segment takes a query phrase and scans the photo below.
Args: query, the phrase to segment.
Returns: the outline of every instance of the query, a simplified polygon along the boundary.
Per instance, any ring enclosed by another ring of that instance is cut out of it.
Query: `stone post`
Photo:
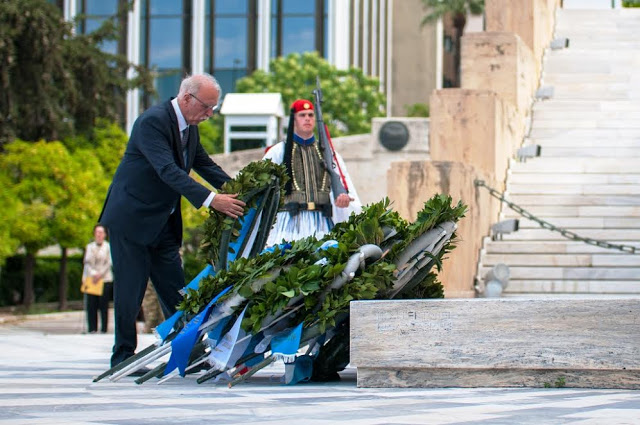
[[[487,177],[469,165],[459,162],[435,161],[394,162],[388,173],[389,189],[389,197],[394,203],[394,208],[404,217],[410,220],[415,220],[417,213],[428,199],[437,193],[447,194],[452,197],[454,204],[460,200],[469,207],[467,214],[458,224],[456,249],[443,262],[443,270],[438,277],[443,284],[446,298],[475,297],[474,278],[483,236],[487,235],[491,224],[499,212],[499,203],[484,190],[474,186],[473,181],[477,179],[486,179]]]
[[[503,190],[508,162],[521,142],[520,134],[513,123],[517,115],[514,107],[510,103],[503,101],[494,91],[484,90],[444,89],[433,92],[430,101],[432,113],[430,124],[430,154],[433,161],[449,161],[472,165],[477,170],[499,184],[498,190]]]
[[[520,0],[516,2],[509,0],[486,0],[485,5],[485,16],[486,32],[511,32],[517,34],[532,51],[536,61],[536,77],[540,76],[542,56],[545,48],[553,37],[553,26],[555,9],[558,5],[558,0]]]
[[[532,51],[517,34],[513,33],[481,32],[482,33],[471,33],[462,37],[461,82],[461,87],[465,89],[490,90],[496,93],[504,100],[512,104],[516,109],[518,114],[522,119],[522,127],[524,131],[524,119],[529,113],[533,96],[538,85],[538,80],[536,76],[536,64]]]

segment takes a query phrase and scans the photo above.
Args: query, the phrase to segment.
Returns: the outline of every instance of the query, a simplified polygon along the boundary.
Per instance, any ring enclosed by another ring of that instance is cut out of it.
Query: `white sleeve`
[[[271,147],[267,151],[263,157],[263,160],[268,159],[277,164],[282,164],[284,157],[284,148],[285,142],[279,142]]]
[[[205,200],[202,205],[203,207],[207,207],[208,208],[211,204],[212,203],[215,196],[215,192],[211,192],[207,198]]]
[[[339,170],[341,170],[345,178],[349,191],[348,195],[355,200],[350,202],[349,206],[345,208],[337,208],[335,205],[333,192],[331,196],[333,207],[333,219],[334,223],[337,223],[346,221],[352,212],[358,214],[362,211],[362,205],[354,185],[351,179],[345,164],[342,158],[338,152],[336,152],[336,158],[339,166]]]

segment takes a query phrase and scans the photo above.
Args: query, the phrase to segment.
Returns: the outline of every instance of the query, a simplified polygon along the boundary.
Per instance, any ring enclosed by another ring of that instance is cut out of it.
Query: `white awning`
[[[260,115],[284,117],[284,110],[281,93],[227,93],[224,98],[220,113],[223,115]]]

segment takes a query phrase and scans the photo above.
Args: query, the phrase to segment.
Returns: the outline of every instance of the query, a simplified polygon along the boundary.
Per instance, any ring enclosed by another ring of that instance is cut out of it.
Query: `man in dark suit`
[[[123,157],[110,186],[99,222],[109,228],[114,277],[115,343],[111,360],[112,367],[133,355],[137,345],[135,320],[140,308],[148,279],[151,278],[165,316],[173,314],[181,298],[179,291],[185,284],[179,249],[182,242],[182,220],[180,208],[181,195],[195,207],[211,207],[234,218],[242,215],[244,203],[234,194],[215,194],[189,176],[189,171],[193,169],[218,190],[230,178],[209,156],[200,144],[197,124],[211,117],[218,106],[220,87],[215,78],[205,73],[185,78],[182,82],[177,97],[148,109],[135,122]]]

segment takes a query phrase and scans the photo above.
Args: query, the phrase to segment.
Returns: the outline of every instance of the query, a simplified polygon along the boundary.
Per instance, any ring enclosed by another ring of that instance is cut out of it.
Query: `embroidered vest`
[[[285,210],[291,210],[290,205],[287,207],[288,204],[297,204],[297,209],[305,210],[324,210],[328,207],[330,212],[331,205],[330,194],[330,177],[328,172],[326,171],[323,158],[317,142],[310,145],[304,146],[297,143],[293,143],[292,158],[292,190],[290,194],[285,197]]]

